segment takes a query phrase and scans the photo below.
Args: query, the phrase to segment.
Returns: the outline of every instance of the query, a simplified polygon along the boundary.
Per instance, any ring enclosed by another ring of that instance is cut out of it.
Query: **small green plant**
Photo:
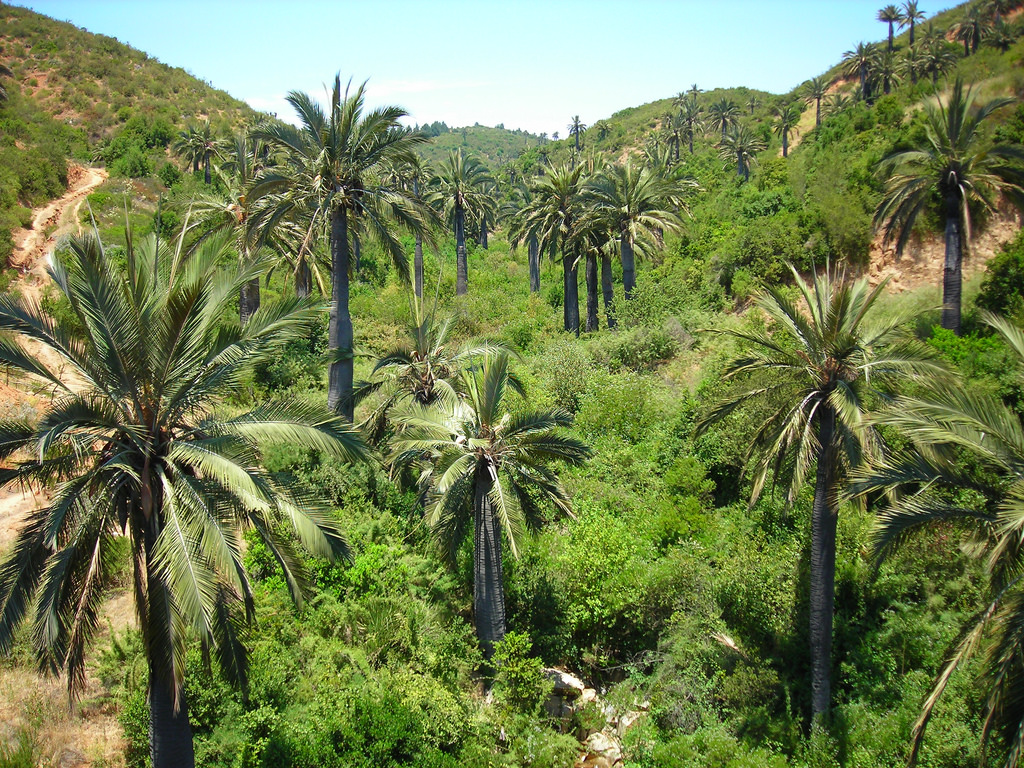
[[[541,659],[532,655],[532,642],[526,633],[510,632],[496,645],[493,660],[495,669],[494,686],[495,697],[503,705],[511,709],[525,713],[537,713],[544,702],[553,691],[553,683],[544,674]]]

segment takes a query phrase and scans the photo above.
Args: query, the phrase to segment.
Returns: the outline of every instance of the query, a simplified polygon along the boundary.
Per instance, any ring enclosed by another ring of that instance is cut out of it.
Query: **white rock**
[[[622,754],[620,745],[616,739],[603,731],[590,734],[587,738],[584,745],[590,755],[603,757],[613,764],[621,760]]]
[[[556,694],[566,696],[575,697],[580,695],[585,691],[585,686],[583,682],[573,675],[565,671],[554,668],[545,668],[543,671],[546,676],[554,682],[554,690]]]
[[[592,688],[586,688],[582,691],[581,698],[582,702],[593,702],[597,701],[598,697],[597,691]]]

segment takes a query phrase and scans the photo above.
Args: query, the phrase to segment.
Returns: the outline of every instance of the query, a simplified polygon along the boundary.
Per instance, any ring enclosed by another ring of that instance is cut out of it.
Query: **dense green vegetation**
[[[85,503],[59,519],[59,499],[71,498],[75,474],[0,568],[0,641],[18,665],[37,655],[53,669],[90,670],[119,711],[130,766],[571,766],[585,752],[590,766],[1014,766],[1021,717],[1018,583],[1021,416],[1024,415],[1020,334],[982,309],[1019,321],[1024,310],[1024,234],[993,258],[980,284],[967,284],[959,329],[942,329],[933,287],[914,294],[872,293],[854,274],[865,267],[885,189],[884,158],[927,144],[936,82],[949,103],[945,78],[975,82],[984,100],[1008,97],[977,125],[977,146],[1019,145],[1024,133],[1019,20],[1003,28],[1010,4],[978,3],[919,22],[913,6],[878,15],[907,24],[890,42],[853,47],[845,81],[835,71],[784,95],[696,88],[587,126],[570,116],[564,142],[512,134],[523,146],[477,151],[465,135],[438,124],[421,133],[402,128],[400,108],[363,109],[363,87],[342,92],[340,77],[325,110],[301,93],[289,95],[302,126],[236,119],[188,124],[132,104],[133,113],[95,148],[120,176],[89,198],[102,241],[78,242],[70,289],[49,294],[44,307],[87,378],[104,383],[103,398],[68,394],[37,424],[4,425],[5,455],[26,444],[37,447],[5,480],[74,457],[74,466],[118,477],[80,488]],[[133,438],[151,427],[110,416],[159,389],[114,353],[115,341],[132,332],[120,301],[162,328],[141,338],[168,339],[160,313],[185,321],[198,275],[145,299],[158,233],[163,281],[177,252],[205,276],[229,274],[182,353],[212,375],[228,365],[227,389],[169,429],[156,452]],[[134,521],[148,502],[132,490],[153,460],[170,471],[167,489],[200,487],[177,551],[165,542],[143,582],[173,596],[170,625],[146,625],[103,641],[90,662],[83,632],[100,586],[139,583],[141,527],[127,538],[86,529],[90,511]],[[280,443],[252,433],[232,444],[230,426],[248,423],[244,413],[314,415],[327,402],[342,413]],[[907,226],[908,246],[943,223],[930,191]],[[50,328],[7,298],[2,329],[40,337]],[[263,494],[284,488],[332,513],[305,521]],[[14,633],[26,585],[41,580],[31,628]],[[26,729],[0,759],[21,759],[46,734]],[[8,336],[0,346],[4,362],[24,369],[33,365]],[[83,557],[85,533],[102,550],[102,570]],[[259,506],[283,519],[250,519],[251,476]],[[577,674],[588,690],[565,693],[565,678],[546,667]],[[353,463],[357,427],[373,459]],[[247,340],[272,336],[272,347],[250,357]],[[190,588],[182,564],[194,560],[201,577]],[[287,331],[289,311],[302,314],[305,330]],[[176,443],[210,443],[210,456]]]

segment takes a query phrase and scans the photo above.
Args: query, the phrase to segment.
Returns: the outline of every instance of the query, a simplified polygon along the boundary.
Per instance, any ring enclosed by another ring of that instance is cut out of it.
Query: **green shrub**
[[[502,704],[514,710],[529,714],[538,712],[553,690],[553,682],[544,675],[541,659],[532,655],[532,643],[528,635],[510,631],[495,647],[493,662],[495,668],[494,691],[496,699]]]

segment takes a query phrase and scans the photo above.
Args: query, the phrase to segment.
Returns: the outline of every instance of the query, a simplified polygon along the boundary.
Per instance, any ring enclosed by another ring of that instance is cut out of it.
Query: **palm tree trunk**
[[[296,270],[295,281],[295,287],[296,297],[301,299],[306,298],[310,295],[312,287],[312,277],[310,267],[304,256],[300,260]]]
[[[945,230],[945,258],[943,288],[943,305],[941,326],[945,329],[952,330],[957,336],[961,334],[962,255],[959,208],[958,202],[955,198],[945,203],[947,208]]]
[[[783,130],[782,135],[782,153],[784,158],[788,157],[788,131]]]
[[[598,312],[598,285],[597,258],[593,252],[589,251],[586,257],[585,268],[585,276],[587,299],[587,312],[585,330],[589,332],[595,332],[599,329]]]
[[[489,494],[492,487],[492,479],[487,467],[480,467],[476,472],[474,502],[474,615],[478,639],[485,659],[490,660],[495,646],[505,635],[505,613],[500,523],[494,512]]]
[[[607,252],[603,252],[601,259],[601,284],[603,303],[605,311],[608,328],[612,329],[616,327],[616,321],[614,316],[612,272],[611,257]]]
[[[815,118],[816,122],[815,124],[816,128],[820,128],[821,122],[821,99],[816,97],[816,111]]]
[[[964,54],[965,58],[970,56],[970,51],[969,42],[966,38],[963,40],[964,50]]]
[[[212,183],[211,172],[211,166],[210,157],[207,153],[204,158],[204,180],[206,185],[208,186]]]
[[[834,600],[837,517],[837,505],[835,475],[835,411],[827,404],[821,404],[819,411],[818,437],[821,447],[818,458],[812,517],[810,577],[810,649],[812,673],[811,690],[813,720],[826,718],[830,708],[831,653]]]
[[[694,147],[693,143],[694,139],[694,131],[692,127],[688,133],[688,137],[689,151],[692,156],[694,153]]]
[[[528,239],[527,243],[529,267],[530,289],[531,293],[540,291],[540,261],[539,244],[537,238],[531,235]]]
[[[456,292],[457,296],[466,294],[468,286],[468,270],[465,237],[465,211],[460,204],[455,210],[455,228],[457,267]]]
[[[913,19],[911,19],[909,29],[909,44],[912,49],[915,42],[915,24]]]
[[[624,296],[627,301],[631,299],[635,285],[635,264],[634,253],[632,245],[625,236],[620,236],[620,255],[623,271]]]
[[[573,253],[563,253],[564,312],[564,330],[579,335],[579,308],[578,285],[578,271]]]
[[[486,216],[482,216],[480,224],[480,231],[479,244],[484,250],[488,250],[488,232],[486,220]]]
[[[194,768],[195,763],[192,731],[188,714],[187,704],[183,693],[180,700],[178,713],[174,711],[173,687],[155,668],[152,662],[149,667],[149,703],[150,713],[149,736],[152,768]]]
[[[244,327],[250,318],[258,309],[260,305],[260,290],[259,277],[246,282],[241,288],[239,300],[240,320],[241,326]]]
[[[422,235],[419,231],[415,233],[414,258],[414,287],[417,298],[422,299],[423,295],[424,272],[423,251]]]
[[[353,330],[349,307],[349,277],[350,257],[348,235],[347,210],[339,205],[332,213],[330,246],[332,263],[332,295],[329,334],[329,346],[332,356],[329,372],[328,393],[328,408],[339,411],[350,423],[354,417],[354,405],[352,398],[354,363],[351,353],[353,345]]]
[[[888,23],[888,51],[891,53],[894,49],[894,22],[890,20]]]

